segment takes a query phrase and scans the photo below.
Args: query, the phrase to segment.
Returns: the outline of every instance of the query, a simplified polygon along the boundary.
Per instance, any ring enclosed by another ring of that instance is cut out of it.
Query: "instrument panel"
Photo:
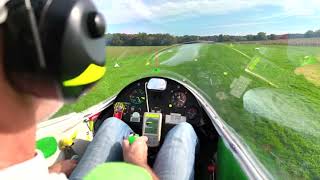
[[[198,102],[191,92],[182,85],[172,80],[163,78],[167,81],[167,88],[162,91],[154,91],[147,89],[147,84],[150,78],[146,78],[135,82],[131,84],[120,92],[115,101],[125,104],[125,109],[122,118],[122,120],[134,127],[135,125],[139,126],[138,123],[142,121],[144,113],[147,112],[149,107],[149,112],[161,113],[164,118],[164,122],[166,122],[165,118],[172,114],[175,117],[181,117],[191,124],[196,126],[201,122],[202,116],[201,108]]]
[[[156,144],[148,147],[148,163],[152,166],[157,156],[157,154],[167,134],[174,126],[180,122],[187,122],[192,125],[200,141],[200,147],[205,147],[200,154],[209,154],[209,158],[213,157],[212,152],[215,145],[213,142],[217,142],[219,136],[205,111],[192,93],[185,87],[181,84],[173,80],[165,78],[150,77],[148,78],[141,79],[132,83],[126,87],[118,94],[113,103],[113,106],[110,106],[103,110],[94,124],[94,132],[98,132],[99,128],[104,121],[111,117],[118,117],[116,112],[121,112],[121,119],[136,133],[140,135],[146,135],[149,137],[149,141]],[[156,126],[154,117],[147,117],[148,115],[153,114],[159,115],[160,119],[159,124]],[[158,140],[150,136],[150,134],[157,135]],[[150,83],[153,79],[158,79],[157,83]],[[207,166],[203,166],[204,171],[207,171]],[[199,161],[203,158],[208,161],[208,157],[204,156]]]
[[[121,119],[137,134],[142,135],[144,127],[144,116],[146,112],[158,114],[160,112],[162,118],[160,127],[161,127],[159,134],[161,134],[159,145],[158,147],[149,147],[148,152],[148,159],[151,163],[156,157],[156,155],[168,132],[177,124],[181,122],[187,122],[192,125],[200,140],[200,142],[210,142],[215,141],[218,136],[207,115],[194,95],[186,88],[181,84],[173,80],[165,78],[157,78],[160,79],[165,80],[166,85],[164,87],[160,82],[159,91],[152,89],[154,84],[150,83],[153,77],[147,78],[141,79],[130,84],[119,93],[115,99],[113,105],[103,110],[94,124],[94,132],[97,132],[102,122],[110,117],[117,117],[115,111],[120,107],[124,109],[120,110],[122,113]],[[151,88],[148,89],[149,84]],[[120,103],[120,106],[116,105]]]

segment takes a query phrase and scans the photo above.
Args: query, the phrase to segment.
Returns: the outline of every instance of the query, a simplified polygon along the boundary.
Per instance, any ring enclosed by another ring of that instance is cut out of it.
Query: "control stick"
[[[138,139],[140,136],[137,134],[133,134],[135,133],[131,134],[128,136],[128,140],[130,145],[134,143],[136,139]]]

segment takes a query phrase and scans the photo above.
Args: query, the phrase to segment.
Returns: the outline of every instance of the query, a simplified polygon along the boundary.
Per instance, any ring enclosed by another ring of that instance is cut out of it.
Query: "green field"
[[[58,112],[58,116],[74,111],[79,112],[115,94],[129,83],[141,77],[152,75],[170,76],[193,83],[191,85],[199,89],[223,119],[236,131],[275,178],[286,179],[320,179],[320,173],[320,66],[320,47],[309,47],[249,44],[245,45],[237,44],[193,44],[172,47],[168,49],[164,47],[107,47],[107,76],[89,93],[80,99],[77,104],[67,105]],[[116,63],[120,66],[115,68]]]
[[[107,60],[107,69],[106,76],[87,94],[79,99],[78,103],[65,105],[54,117],[62,115],[73,112],[79,112],[84,110],[91,106],[96,104],[115,94],[131,82],[139,77],[143,74],[148,74],[146,73],[151,72],[150,67],[154,64],[150,64],[150,66],[145,66],[146,62],[150,61],[151,62],[155,54],[160,50],[166,48],[162,46],[155,47],[108,47],[106,52]],[[114,67],[117,62],[120,67],[116,68]]]

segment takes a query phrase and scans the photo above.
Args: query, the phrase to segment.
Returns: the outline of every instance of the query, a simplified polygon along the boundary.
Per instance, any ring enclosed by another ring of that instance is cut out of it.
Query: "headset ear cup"
[[[105,49],[104,30],[102,25],[99,29],[92,29],[96,36],[90,36],[88,25],[88,14],[93,13],[97,14],[97,10],[90,0],[31,0],[37,24],[32,24],[32,19],[29,15],[24,0],[16,0],[8,2],[8,7],[9,11],[7,20],[4,26],[5,40],[5,68],[8,79],[17,90],[38,96],[50,98],[62,98],[65,100],[73,100],[79,97],[86,90],[97,82],[104,73],[104,69],[99,77],[95,76],[88,81],[88,78],[83,78],[84,74],[88,75],[87,70],[91,67],[97,67],[104,68],[105,62]],[[36,28],[40,35],[42,53],[43,53],[46,66],[41,66],[38,57],[36,39],[32,28]],[[69,80],[80,79],[85,79],[85,83],[81,82],[77,84],[68,85]],[[103,18],[98,18],[99,22],[103,22]]]
[[[60,38],[62,38],[58,48],[50,48],[49,46],[44,48],[45,50],[52,49],[59,49],[60,60],[53,59],[54,56],[47,56],[48,63],[53,62],[60,62],[59,68],[60,72],[59,83],[65,99],[73,99],[81,94],[94,85],[102,76],[98,78],[93,77],[91,78],[92,73],[86,73],[90,67],[97,67],[97,69],[105,69],[106,57],[105,38],[104,40],[105,22],[103,18],[98,12],[96,8],[90,0],[79,0],[73,1],[72,8],[68,11],[70,12],[65,19],[65,24],[63,33]],[[62,6],[58,4],[64,2],[60,1],[53,1],[48,11],[46,20],[43,28],[50,32],[54,29],[51,28],[57,20],[49,14],[54,13],[54,7]],[[85,73],[85,78],[82,82],[71,85],[67,85],[67,82],[78,77],[83,77]],[[43,38],[44,45],[55,45],[53,42],[52,37]],[[94,18],[90,18],[90,14],[95,14],[95,17],[99,16],[101,18]],[[98,24],[93,20],[98,19],[102,25]],[[93,31],[90,31],[89,24],[90,26]],[[95,33],[93,37],[91,32]]]

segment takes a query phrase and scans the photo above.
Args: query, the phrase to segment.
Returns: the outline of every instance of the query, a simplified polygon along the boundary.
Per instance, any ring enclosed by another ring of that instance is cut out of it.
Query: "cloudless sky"
[[[320,0],[166,0],[94,0],[98,8],[105,16],[107,20],[108,28],[108,33],[136,33],[140,32],[155,33],[168,33],[176,35],[206,35],[227,34],[238,35],[255,34],[262,31],[263,32],[279,34],[292,33],[304,33],[308,30],[316,30],[320,29]]]

